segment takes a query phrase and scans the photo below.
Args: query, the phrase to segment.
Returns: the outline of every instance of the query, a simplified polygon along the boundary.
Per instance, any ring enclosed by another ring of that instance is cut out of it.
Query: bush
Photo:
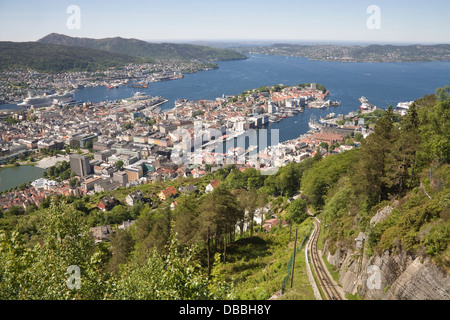
[[[447,224],[438,224],[432,227],[429,233],[426,235],[422,241],[422,244],[427,247],[426,253],[432,256],[437,256],[443,251],[447,248],[450,242],[450,229],[447,222]]]

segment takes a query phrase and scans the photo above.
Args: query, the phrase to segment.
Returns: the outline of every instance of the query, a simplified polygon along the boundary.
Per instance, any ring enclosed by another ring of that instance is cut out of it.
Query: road
[[[309,242],[309,246],[308,250],[310,253],[312,266],[320,287],[325,296],[324,299],[329,300],[344,300],[336,287],[335,283],[328,272],[324,263],[318,251],[317,244],[320,232],[320,223],[318,219],[314,217],[315,230],[312,241]]]

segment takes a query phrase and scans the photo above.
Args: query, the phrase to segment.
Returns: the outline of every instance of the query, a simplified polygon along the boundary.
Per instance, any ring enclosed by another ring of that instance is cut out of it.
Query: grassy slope
[[[233,282],[234,286],[234,299],[264,300],[268,299],[280,290],[283,279],[287,276],[288,264],[292,256],[293,252],[295,232],[293,228],[289,242],[289,227],[279,227],[269,233],[256,233],[251,237],[241,238],[227,248],[227,262],[220,265],[220,272],[226,275],[227,280]],[[310,300],[315,298],[307,277],[304,258],[304,245],[301,250],[297,252],[294,271],[294,279],[292,289],[289,280],[281,300]],[[312,223],[310,218],[298,226],[298,231],[297,248],[299,247],[302,240],[309,231]]]

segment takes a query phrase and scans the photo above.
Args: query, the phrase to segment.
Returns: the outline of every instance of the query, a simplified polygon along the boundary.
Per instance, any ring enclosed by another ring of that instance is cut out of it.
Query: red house
[[[108,211],[110,210],[118,204],[119,204],[119,202],[115,197],[111,195],[112,196],[106,196],[101,199],[98,204],[98,208],[99,208],[103,211]]]
[[[175,197],[177,194],[178,193],[175,187],[173,186],[171,186],[161,191],[158,196],[163,201],[169,198],[170,197]]]

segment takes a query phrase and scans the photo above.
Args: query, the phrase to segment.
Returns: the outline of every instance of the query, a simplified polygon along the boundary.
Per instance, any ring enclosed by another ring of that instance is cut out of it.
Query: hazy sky
[[[332,0],[228,0],[224,1],[208,0],[165,0],[155,1],[133,0],[92,0],[88,1],[68,0],[37,1],[23,0],[0,0],[0,41],[34,41],[52,32],[78,37],[100,38],[117,36],[157,41],[170,40],[244,40],[339,41],[372,43],[379,42],[450,43],[450,0],[430,0],[426,1],[410,0]],[[67,27],[67,20],[74,22],[67,10],[70,5],[76,5],[80,8],[79,30]],[[374,12],[366,12],[370,5],[376,5],[380,10],[379,20],[372,20]],[[379,21],[380,28],[370,29],[367,25],[368,19],[372,26]]]

